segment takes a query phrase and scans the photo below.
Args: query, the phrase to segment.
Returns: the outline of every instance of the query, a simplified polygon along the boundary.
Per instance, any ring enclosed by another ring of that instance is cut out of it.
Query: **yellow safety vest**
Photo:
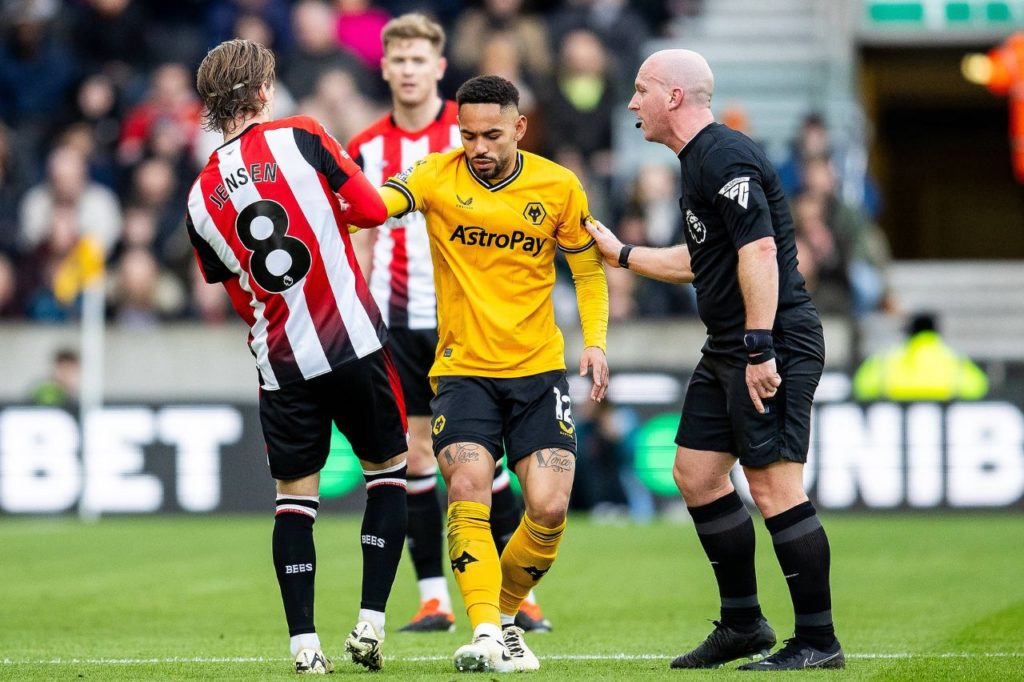
[[[925,331],[912,336],[903,346],[870,357],[863,362],[853,377],[853,393],[856,400],[929,401],[976,400],[984,397],[988,390],[988,379],[984,372],[968,358],[959,354],[945,344],[937,332]]]

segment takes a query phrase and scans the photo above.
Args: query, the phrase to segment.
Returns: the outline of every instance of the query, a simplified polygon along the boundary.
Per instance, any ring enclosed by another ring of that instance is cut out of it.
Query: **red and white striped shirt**
[[[373,254],[370,287],[388,326],[415,329],[431,329],[437,327],[436,298],[428,235],[423,214],[411,211],[400,218],[390,219],[374,234]],[[371,183],[379,187],[390,177],[409,167],[430,153],[448,151],[461,145],[457,116],[458,109],[455,102],[446,100],[434,121],[419,131],[407,131],[397,126],[392,115],[386,115],[354,137],[349,144],[349,153],[361,167]]]
[[[237,312],[250,325],[249,346],[256,359],[263,389],[269,390],[324,374],[336,367],[381,349],[387,330],[357,264],[336,192],[358,212],[377,223],[386,218],[386,207],[359,168],[319,123],[308,117],[297,117],[252,125],[240,135],[217,149],[191,188],[185,223],[206,281],[223,283]]]

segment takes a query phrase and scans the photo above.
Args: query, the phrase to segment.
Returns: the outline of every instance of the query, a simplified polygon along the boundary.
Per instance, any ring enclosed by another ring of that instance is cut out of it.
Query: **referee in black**
[[[666,248],[633,247],[620,241],[597,221],[587,226],[608,263],[661,281],[695,284],[699,314],[708,331],[701,358],[692,375],[682,409],[673,474],[717,579],[722,610],[714,631],[697,648],[672,660],[672,668],[707,668],[769,652],[777,636],[762,614],[757,595],[754,559],[755,535],[751,518],[729,478],[737,457],[744,469],[754,501],[765,519],[795,610],[795,636],[774,654],[739,667],[743,670],[776,670],[845,667],[844,654],[834,632],[829,582],[830,550],[826,534],[803,488],[803,468],[808,452],[812,400],[824,364],[824,342],[820,320],[798,272],[793,223],[779,179],[763,151],[746,136],[714,121],[710,106],[714,82],[710,68],[701,54],[676,48],[653,53],[640,67],[629,109],[635,113],[646,140],[661,143],[678,153],[682,174],[681,209],[685,223],[686,243]]]

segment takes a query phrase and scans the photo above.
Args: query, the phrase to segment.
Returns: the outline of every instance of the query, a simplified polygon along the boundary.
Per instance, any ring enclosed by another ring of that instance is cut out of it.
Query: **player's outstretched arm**
[[[404,194],[395,188],[386,185],[376,189],[381,199],[385,204],[388,218],[402,215],[412,210],[409,198]]]
[[[350,177],[337,191],[344,203],[342,218],[344,224],[356,225],[361,228],[377,227],[387,219],[387,207],[381,196],[360,170]]]
[[[694,277],[691,268],[688,247],[684,244],[661,248],[643,247],[632,247],[628,254],[628,268],[640,275],[670,283],[684,284],[692,282]],[[613,267],[621,267],[620,260],[624,244],[606,227],[597,220],[585,222],[585,227],[595,240],[605,262]]]
[[[374,195],[374,200],[380,204],[380,211],[368,215],[350,203],[343,204],[342,220],[349,225],[349,232],[354,234],[358,229],[375,228],[382,224],[389,218],[398,215],[402,215],[411,209],[408,198],[400,192],[388,186],[374,188],[367,183]]]

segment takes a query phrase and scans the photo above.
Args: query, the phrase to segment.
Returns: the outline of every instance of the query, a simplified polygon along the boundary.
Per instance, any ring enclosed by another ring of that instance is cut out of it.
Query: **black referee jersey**
[[[742,338],[745,327],[745,309],[737,271],[739,248],[764,237],[773,237],[776,244],[779,275],[779,292],[775,326],[776,342],[823,357],[824,351],[818,316],[798,270],[794,228],[786,197],[776,172],[762,149],[748,137],[719,123],[711,123],[688,142],[679,154],[682,174],[682,194],[680,201],[696,291],[699,316],[710,334],[703,351],[715,353],[744,354]]]

